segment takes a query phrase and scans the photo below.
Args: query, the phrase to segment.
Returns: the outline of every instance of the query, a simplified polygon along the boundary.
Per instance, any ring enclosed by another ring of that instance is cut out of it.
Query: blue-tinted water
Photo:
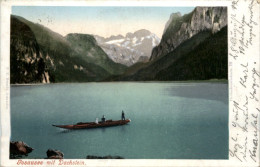
[[[228,159],[228,85],[224,83],[165,83],[161,82],[157,83],[95,83],[73,84],[56,84],[36,86],[11,86],[11,141],[22,140],[35,149],[32,153],[29,154],[28,158],[46,158],[46,152],[49,148],[61,150],[64,154],[64,158],[71,158],[84,159],[88,155],[104,156],[109,155],[116,155],[131,159],[224,159]],[[68,131],[53,127],[52,124],[71,124],[83,121],[95,121],[96,116],[100,118],[104,114],[106,118],[115,120],[120,119],[122,110],[124,109],[126,117],[132,120],[129,125],[99,129],[80,130]]]

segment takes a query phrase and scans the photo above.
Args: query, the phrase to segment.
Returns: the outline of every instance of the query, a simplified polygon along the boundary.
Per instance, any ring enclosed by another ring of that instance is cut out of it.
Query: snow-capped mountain
[[[114,62],[123,64],[129,66],[130,66],[138,62],[145,62],[149,61],[151,54],[153,48],[159,44],[160,40],[156,35],[147,30],[142,29],[137,31],[133,33],[127,33],[125,37],[121,35],[116,36],[112,36],[108,38],[101,37],[96,35],[95,38],[98,44]]]

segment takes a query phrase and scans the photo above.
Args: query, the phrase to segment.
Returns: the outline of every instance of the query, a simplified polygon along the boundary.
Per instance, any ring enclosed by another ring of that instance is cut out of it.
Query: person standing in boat
[[[102,121],[103,122],[105,122],[105,116],[103,114]]]
[[[121,119],[124,120],[125,120],[125,115],[123,109],[122,112]]]

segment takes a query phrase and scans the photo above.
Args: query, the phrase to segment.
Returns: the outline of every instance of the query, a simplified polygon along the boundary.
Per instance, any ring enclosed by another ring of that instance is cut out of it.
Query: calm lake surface
[[[56,84],[32,86],[11,86],[11,141],[21,140],[35,149],[27,158],[46,158],[46,152],[49,148],[61,150],[64,154],[64,158],[73,159],[85,159],[87,155],[105,156],[110,155],[114,156],[117,155],[129,159],[228,159],[228,83],[193,83],[161,82],[156,83],[152,82],[147,83],[131,82],[121,82],[117,83],[93,83],[71,84]],[[121,118],[121,111],[124,110],[126,118],[131,118],[130,124],[123,126],[84,130],[76,130],[72,131],[60,129],[52,126],[52,124],[70,124],[81,122],[95,121],[97,117],[100,119],[103,114],[109,119],[117,120]]]

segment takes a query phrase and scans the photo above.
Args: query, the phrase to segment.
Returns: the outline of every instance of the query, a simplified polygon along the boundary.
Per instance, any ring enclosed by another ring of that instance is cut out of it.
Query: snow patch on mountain
[[[159,38],[154,34],[147,30],[142,29],[144,30],[139,30],[133,33],[127,33],[125,37],[121,35],[116,36],[112,36],[108,38],[101,37],[96,35],[95,38],[98,44],[114,62],[123,64],[129,66],[130,66],[138,62],[147,62],[149,59],[151,55],[153,47],[157,46],[160,42],[160,38]]]
[[[124,41],[124,39],[119,39],[117,40],[113,40],[105,42],[105,43],[110,44],[115,44],[120,43]]]

